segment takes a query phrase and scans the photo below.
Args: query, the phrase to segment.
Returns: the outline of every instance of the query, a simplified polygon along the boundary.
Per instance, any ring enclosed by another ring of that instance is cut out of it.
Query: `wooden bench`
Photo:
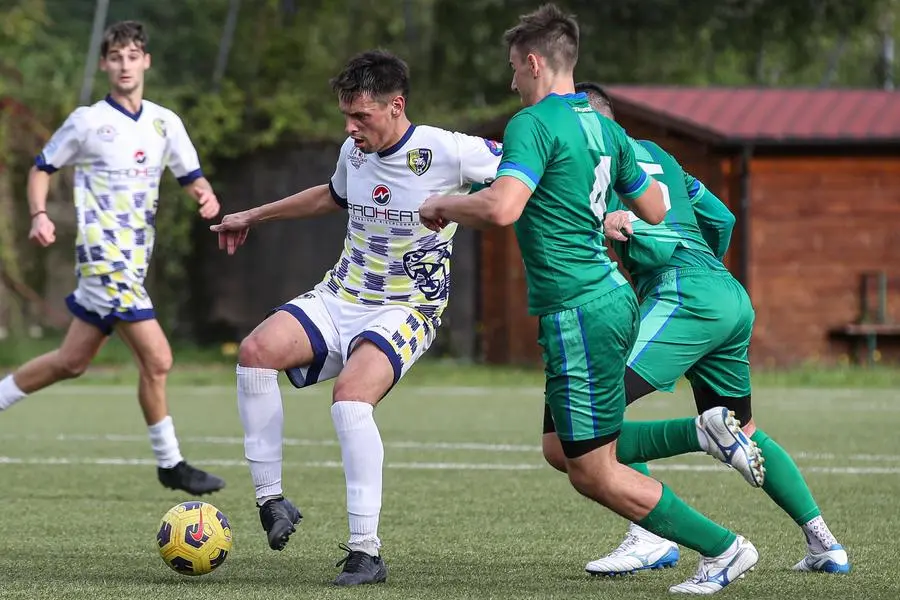
[[[878,337],[891,337],[900,336],[900,323],[888,321],[887,312],[887,291],[888,283],[886,273],[881,271],[862,274],[860,292],[861,313],[858,322],[848,324],[836,329],[832,333],[854,339],[854,350],[858,363],[860,356],[858,342],[864,341],[866,349],[866,363],[870,365],[876,363],[877,343]],[[876,283],[877,293],[877,300],[874,311],[870,309],[869,294],[872,280]]]

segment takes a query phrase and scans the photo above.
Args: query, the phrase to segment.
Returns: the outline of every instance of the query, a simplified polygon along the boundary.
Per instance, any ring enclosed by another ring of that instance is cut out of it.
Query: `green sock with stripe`
[[[698,438],[695,417],[655,421],[625,421],[622,426],[620,435],[617,441],[617,459],[624,464],[639,463],[694,452],[703,451]]]
[[[799,469],[788,453],[779,445],[758,428],[750,438],[757,443],[765,459],[766,474],[763,489],[775,503],[785,511],[797,524],[802,526],[821,514],[819,509]]]
[[[655,508],[643,519],[637,522],[638,525],[660,537],[688,547],[707,557],[719,556],[726,551],[736,539],[735,534],[707,518],[688,505],[670,490],[667,486],[663,485],[661,498]]]

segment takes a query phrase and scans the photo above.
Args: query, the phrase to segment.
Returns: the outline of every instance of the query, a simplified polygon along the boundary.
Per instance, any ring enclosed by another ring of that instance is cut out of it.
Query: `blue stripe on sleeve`
[[[37,169],[45,172],[51,175],[59,169],[48,163],[47,163],[43,153],[37,155],[34,162]]]
[[[643,170],[640,170],[639,175],[640,175],[631,185],[626,188],[622,188],[618,186],[614,186],[614,189],[617,193],[625,195],[629,195],[633,193],[637,190],[641,188],[646,183],[648,176]]]
[[[699,180],[695,179],[694,178],[693,182],[689,188],[688,191],[689,198],[693,199],[699,192],[701,188],[701,184]]]
[[[348,200],[340,196],[335,189],[330,179],[329,182],[329,190],[333,200],[334,200],[337,205],[344,209],[348,209]]]
[[[178,183],[182,186],[186,186],[192,183],[203,176],[202,169],[198,168],[183,176],[177,178]]]
[[[524,175],[532,182],[535,187],[539,184],[540,178],[534,171],[527,167],[518,163],[517,163],[507,161],[500,164],[498,168],[498,172],[505,170],[514,170]]]

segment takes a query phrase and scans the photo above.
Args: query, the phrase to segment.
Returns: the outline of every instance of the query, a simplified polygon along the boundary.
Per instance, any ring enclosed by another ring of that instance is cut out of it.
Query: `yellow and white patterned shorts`
[[[75,291],[66,298],[67,307],[75,317],[97,327],[105,334],[110,335],[117,321],[133,322],[154,319],[155,313],[152,302],[143,285],[143,281],[136,278],[125,271],[118,271],[106,275],[80,276]]]
[[[300,322],[310,339],[314,355],[311,365],[286,370],[289,380],[297,387],[305,387],[335,377],[339,374],[356,345],[363,340],[371,341],[388,357],[393,367],[395,385],[425,352],[434,341],[436,324],[415,310],[401,305],[365,305],[346,301],[326,291],[314,290],[299,296],[275,309],[288,312]]]

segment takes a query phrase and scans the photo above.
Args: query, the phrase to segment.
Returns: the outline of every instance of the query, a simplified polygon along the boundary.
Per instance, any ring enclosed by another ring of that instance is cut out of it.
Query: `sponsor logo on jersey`
[[[432,163],[433,154],[432,150],[425,148],[417,148],[407,152],[407,165],[409,168],[415,175],[420,176],[427,172]]]
[[[418,211],[404,210],[392,208],[382,208],[377,206],[348,203],[347,209],[351,218],[357,221],[365,221],[375,223],[413,227],[418,227],[420,223]]]
[[[358,169],[368,161],[364,153],[357,148],[353,147],[348,155],[348,161],[354,168]]]
[[[108,142],[113,142],[117,135],[117,132],[115,128],[110,125],[103,125],[99,127],[96,133],[98,137],[101,141]]]
[[[485,144],[491,153],[495,156],[501,156],[503,151],[502,150],[502,143],[497,142],[493,140],[488,139],[484,139]]]
[[[147,156],[143,150],[137,150],[134,155],[134,161],[138,164],[143,164],[147,161]]]
[[[380,206],[385,206],[390,202],[391,196],[391,191],[385,184],[378,184],[373,188],[372,195],[372,199],[374,203]]]
[[[409,277],[414,280],[417,287],[427,300],[437,300],[445,298],[448,290],[447,285],[448,281],[446,265],[446,261],[451,255],[449,240],[430,248],[417,250],[406,253],[403,257],[403,264],[404,270]]]
[[[163,138],[167,137],[167,129],[165,121],[161,117],[153,120],[153,126],[156,132]]]
[[[162,174],[163,169],[160,167],[154,167],[146,167],[125,169],[111,170],[98,169],[94,172],[101,175],[106,175],[110,180],[137,179],[143,179],[147,178],[159,180]]]

